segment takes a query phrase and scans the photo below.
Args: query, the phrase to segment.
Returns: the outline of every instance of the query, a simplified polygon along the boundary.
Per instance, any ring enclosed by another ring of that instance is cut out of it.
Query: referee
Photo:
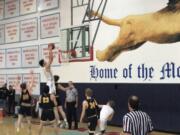
[[[69,129],[71,129],[72,125],[72,121],[74,117],[74,129],[78,129],[77,113],[78,101],[78,92],[77,90],[74,86],[71,80],[70,82],[69,80],[68,87],[69,85],[68,89],[65,90],[66,94],[65,106],[66,108],[67,114],[68,126],[69,124]]]
[[[128,108],[130,112],[126,114],[123,118],[123,133],[120,135],[152,135],[152,133],[151,133],[153,129],[152,123],[150,118],[148,114],[137,109],[139,109],[139,98],[136,96],[130,96],[128,100]]]

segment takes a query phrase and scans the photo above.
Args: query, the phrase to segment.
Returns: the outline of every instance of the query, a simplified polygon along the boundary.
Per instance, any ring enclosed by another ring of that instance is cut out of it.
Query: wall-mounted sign
[[[5,30],[4,25],[0,25],[0,44],[4,44],[5,38]]]
[[[15,48],[11,49],[7,49],[6,52],[6,67],[9,68],[17,68],[21,67],[21,48]]]
[[[6,59],[6,54],[5,56],[6,52],[5,54],[5,49],[1,49],[0,52],[0,68],[5,68],[5,66],[6,64],[5,65]]]
[[[32,19],[21,21],[21,41],[23,41],[34,40],[38,38],[38,25],[37,18],[34,18]]]
[[[19,40],[19,22],[13,22],[15,23],[6,24],[5,27],[5,39],[6,43],[11,43],[20,41]]]
[[[58,14],[52,14],[54,15],[42,16],[41,19],[41,23],[40,21],[41,25],[41,38],[46,38],[51,37],[58,36],[59,32],[58,29],[59,31],[60,24],[60,20],[59,16],[61,15]]]
[[[59,0],[39,0],[39,6],[38,7],[39,11],[49,10],[52,9],[60,7],[59,6]]]
[[[22,48],[22,67],[37,67],[38,66],[39,58],[38,46],[29,46],[31,47],[26,47]]]
[[[19,0],[5,0],[5,18],[9,18],[19,16]]]
[[[37,1],[35,0],[20,0],[20,14],[22,15],[36,12],[37,8]]]

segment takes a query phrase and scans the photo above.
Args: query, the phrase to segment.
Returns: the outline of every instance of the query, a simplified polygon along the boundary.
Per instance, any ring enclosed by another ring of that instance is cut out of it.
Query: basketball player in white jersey
[[[43,59],[42,58],[39,62],[39,65],[42,67],[44,67],[44,73],[46,77],[47,81],[47,86],[49,86],[49,94],[54,95],[55,97],[56,91],[55,83],[54,81],[54,77],[51,69],[51,65],[53,61],[53,51],[52,51],[55,47],[54,43],[50,43],[48,44],[49,56],[48,61],[46,61]],[[57,107],[56,105],[54,108],[54,111],[55,115],[58,125],[61,123],[58,112]]]
[[[114,109],[113,108],[115,104],[114,101],[110,100],[111,101],[108,101],[106,105],[98,105],[101,109],[100,114],[99,125],[100,133],[96,134],[99,135],[104,135],[106,130],[107,124],[108,121],[112,120],[114,113]]]
[[[52,51],[54,48],[55,47],[53,43],[49,43],[48,46],[49,53],[49,57],[48,61],[46,61],[43,59],[42,58],[39,62],[39,65],[42,67],[44,67],[44,73],[46,77],[47,81],[47,85],[48,85],[50,90],[49,93],[50,94],[55,94],[56,92],[55,86],[54,79],[51,68],[51,65],[53,61],[53,51]]]

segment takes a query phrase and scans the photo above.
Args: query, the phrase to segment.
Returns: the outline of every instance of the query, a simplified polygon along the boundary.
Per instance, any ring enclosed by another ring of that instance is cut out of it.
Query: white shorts
[[[107,120],[99,119],[99,125],[100,131],[102,131],[106,130],[107,124]]]
[[[47,81],[46,85],[47,84],[48,87],[49,85],[49,94],[53,94],[54,93],[55,94],[56,93],[56,89],[55,86],[54,81]]]

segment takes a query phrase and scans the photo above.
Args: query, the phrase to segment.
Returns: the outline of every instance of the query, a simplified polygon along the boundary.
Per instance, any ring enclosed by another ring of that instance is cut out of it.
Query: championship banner
[[[40,59],[46,59],[44,60],[48,61],[49,55],[48,49],[48,45],[41,45],[40,48]],[[53,56],[53,61],[52,65],[55,66],[56,65],[60,65],[59,62],[58,55],[59,49],[58,44],[55,44],[55,49],[53,50],[54,58]]]
[[[52,14],[54,15],[43,16],[41,17],[40,22],[40,30],[41,38],[46,38],[51,37],[58,36],[59,32],[60,22],[60,18],[59,16],[61,15],[57,14]]]
[[[35,74],[33,74],[34,80],[32,94],[35,95],[40,95],[40,74],[33,73]],[[29,84],[31,80],[31,74],[23,74],[23,82],[27,82],[25,83]]]
[[[20,36],[19,33],[19,22],[13,22],[15,23],[6,24],[5,27],[5,39],[6,43],[20,42],[19,41]]]
[[[38,7],[39,11],[49,10],[52,9],[60,7],[59,6],[59,0],[40,0],[39,2],[39,6]]]
[[[4,44],[5,40],[5,30],[4,25],[0,25],[0,44]]]
[[[38,67],[39,57],[39,50],[38,46],[29,46],[31,47],[26,47],[22,48],[22,67]]]
[[[20,0],[20,14],[23,15],[32,13],[36,12],[37,8],[37,0]]]
[[[19,16],[19,0],[5,0],[5,18],[9,18]]]
[[[20,26],[21,30],[21,41],[25,41],[34,40],[38,38],[38,25],[37,18],[34,18],[32,19],[21,21],[21,28]]]
[[[4,18],[4,1],[0,1],[0,20]]]
[[[7,77],[7,85],[9,88],[9,85],[14,86],[12,87],[16,90],[16,94],[20,94],[21,90],[20,87],[21,82],[22,84],[22,75],[20,74],[8,74]]]
[[[0,49],[0,70],[2,68],[6,68],[6,56],[5,53],[6,55],[5,49]]]
[[[6,67],[9,68],[17,68],[21,67],[21,48],[15,48],[11,49],[7,49],[6,52]]]
[[[7,78],[6,77],[8,76],[0,74],[0,87],[1,87],[7,82]]]

